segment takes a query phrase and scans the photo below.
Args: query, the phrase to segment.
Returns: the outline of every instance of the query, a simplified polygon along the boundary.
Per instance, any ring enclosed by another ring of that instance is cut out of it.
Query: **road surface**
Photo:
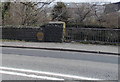
[[[0,72],[3,74],[2,79],[5,80],[39,80],[43,79],[50,80],[118,80],[118,56],[114,55],[95,54],[91,53],[70,52],[64,51],[55,51],[49,50],[31,49],[13,48],[2,48],[2,65],[0,68]]]

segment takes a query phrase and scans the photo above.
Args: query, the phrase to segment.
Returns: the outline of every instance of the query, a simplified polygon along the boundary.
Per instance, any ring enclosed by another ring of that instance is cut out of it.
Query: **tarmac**
[[[2,47],[7,47],[18,48],[22,48],[37,49],[50,50],[65,51],[79,52],[94,53],[104,54],[111,55],[118,55],[120,54],[119,51],[119,46],[109,45],[102,45],[88,44],[73,43],[55,43],[41,42],[18,42],[14,41],[16,42],[10,41],[3,41],[5,42],[1,42],[0,45]]]

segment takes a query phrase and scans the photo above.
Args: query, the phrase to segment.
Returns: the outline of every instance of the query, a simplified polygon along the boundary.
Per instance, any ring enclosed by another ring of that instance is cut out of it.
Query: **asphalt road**
[[[68,79],[80,79],[84,80],[89,79],[93,79],[112,80],[118,80],[118,56],[110,55],[87,53],[70,52],[64,51],[66,52],[60,51],[44,50],[34,49],[30,49],[12,48],[2,48],[2,67],[0,67],[0,69],[3,69],[2,73],[3,73],[2,79],[5,80],[27,80],[46,79],[39,76],[46,76],[48,80],[49,79],[61,79],[59,80]],[[17,71],[17,75],[16,73]],[[48,73],[45,73],[46,72]],[[33,75],[35,76],[32,76]]]

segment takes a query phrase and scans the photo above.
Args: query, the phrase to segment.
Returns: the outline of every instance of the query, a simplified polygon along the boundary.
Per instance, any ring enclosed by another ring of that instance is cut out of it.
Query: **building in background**
[[[114,12],[120,12],[120,2],[115,2],[117,3],[113,3],[105,5],[105,11],[104,11],[106,14]]]

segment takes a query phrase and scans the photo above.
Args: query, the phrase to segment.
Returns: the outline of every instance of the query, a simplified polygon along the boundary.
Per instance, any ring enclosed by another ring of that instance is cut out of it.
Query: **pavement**
[[[25,48],[38,49],[53,50],[65,51],[80,52],[94,53],[105,54],[114,55],[118,55],[120,54],[119,51],[119,46],[109,45],[101,45],[87,44],[73,43],[55,43],[41,42],[20,42],[14,41],[16,42],[10,41],[12,42],[3,41],[5,42],[1,42],[0,46],[5,47],[10,47],[21,48]]]

